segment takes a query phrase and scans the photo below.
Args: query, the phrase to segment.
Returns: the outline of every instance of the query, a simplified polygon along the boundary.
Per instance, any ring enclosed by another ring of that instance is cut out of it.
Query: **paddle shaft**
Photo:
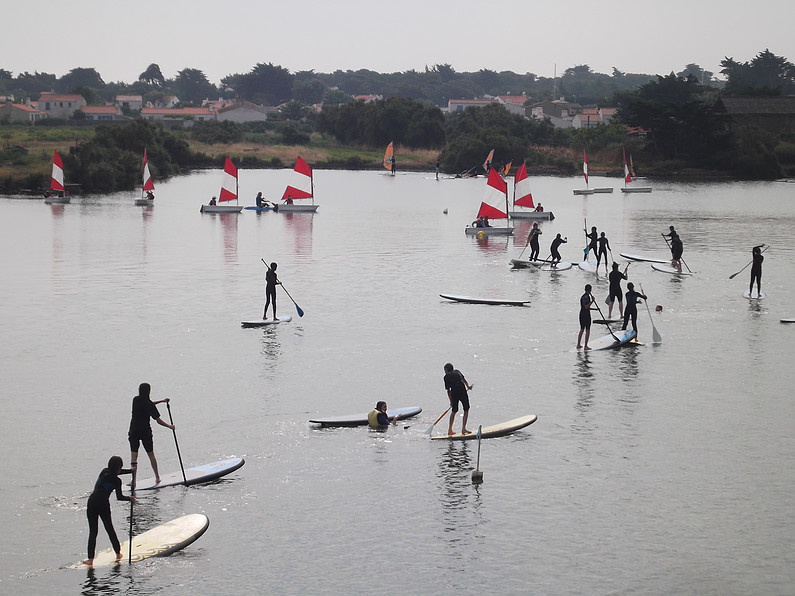
[[[607,323],[607,319],[604,316],[598,304],[598,300],[593,300],[593,304],[595,304],[600,315],[605,322],[605,324],[609,332],[613,337],[615,340],[620,342],[619,338],[616,336],[610,327],[609,323]]]
[[[137,466],[131,466],[132,473],[131,494],[130,506],[129,533],[128,556],[128,564],[132,565],[132,554],[133,532],[134,495],[135,491],[135,487]]]
[[[296,308],[297,313],[300,317],[304,317],[304,311],[300,308],[281,282],[279,284],[293,303]],[[269,271],[272,270],[263,257],[261,261],[265,264]]]
[[[174,439],[179,462],[185,486],[187,486],[187,481],[182,460],[178,443],[175,429],[172,428],[172,431]],[[169,402],[166,402],[168,412],[169,416],[169,420],[172,426],[174,426],[171,410]]]
[[[680,259],[683,264],[684,264],[688,271],[688,272],[692,273],[692,272],[686,262],[681,256]],[[671,249],[671,245],[668,239],[665,235],[661,233],[661,234],[665,240],[667,245],[668,245],[669,249]]]
[[[431,426],[425,434],[431,435],[430,434],[432,433],[433,429],[444,416],[448,413],[451,408],[449,406],[448,409],[443,412],[436,420]]]
[[[653,333],[653,343],[662,343],[662,338],[655,326],[648,304],[647,298],[644,302],[647,311],[649,315]],[[640,285],[641,293],[645,294],[642,285]]]
[[[735,277],[753,263],[753,260],[747,264],[739,271],[729,276],[729,279],[733,279]],[[768,246],[766,246],[761,252],[760,254],[765,252],[767,250]]]

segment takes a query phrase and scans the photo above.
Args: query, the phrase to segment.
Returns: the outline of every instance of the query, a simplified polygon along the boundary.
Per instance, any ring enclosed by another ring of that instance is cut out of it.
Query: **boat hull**
[[[621,188],[621,193],[652,193],[652,187],[628,187],[626,188]]]
[[[71,199],[70,197],[46,197],[44,200],[45,204],[66,204],[70,203]]]
[[[554,214],[551,212],[520,211],[510,211],[509,216],[513,219],[547,220],[554,220]]]
[[[306,213],[311,212],[316,212],[319,206],[315,204],[307,205],[291,204],[293,205],[276,205],[273,211],[280,212],[288,213],[295,212],[302,212]]]
[[[244,206],[226,205],[202,205],[200,211],[203,213],[240,213]]]
[[[136,206],[151,206],[155,205],[153,200],[145,199],[135,199],[134,204]]]
[[[464,232],[468,235],[478,235],[479,232],[483,232],[487,236],[503,236],[512,235],[514,232],[514,228],[510,227],[467,227]]]
[[[611,187],[602,187],[600,188],[595,188],[594,187],[593,192],[598,194],[607,193],[612,193],[614,189]]]
[[[575,189],[573,192],[574,195],[591,195],[595,193],[596,192],[592,189]]]

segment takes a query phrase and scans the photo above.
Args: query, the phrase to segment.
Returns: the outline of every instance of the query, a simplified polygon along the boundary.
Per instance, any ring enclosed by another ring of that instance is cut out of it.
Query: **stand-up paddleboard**
[[[161,475],[161,482],[156,484],[154,476],[152,477],[136,480],[136,491],[156,489],[180,485],[190,485],[213,481],[218,478],[222,477],[238,469],[244,465],[245,461],[243,458],[231,458],[186,469],[185,470],[185,476],[187,484],[183,478],[182,471]]]
[[[653,263],[666,264],[670,262],[670,259],[662,259],[631,254],[621,252],[620,256],[632,261],[647,262]]]
[[[782,323],[795,323],[795,318],[787,318],[779,320]]]
[[[597,264],[595,262],[587,261],[583,261],[578,264],[579,268],[584,271],[598,275],[600,274],[597,268]]]
[[[481,438],[491,438],[509,435],[531,424],[537,420],[537,415],[526,415],[506,422],[486,427],[482,427],[481,432]],[[429,437],[433,440],[470,440],[477,439],[477,433],[473,432],[465,435],[458,433],[451,435],[440,435]]]
[[[597,319],[592,321],[592,323],[599,324],[612,324],[621,323],[622,319]]]
[[[533,266],[536,267],[541,267],[549,264],[550,260],[530,260],[512,259],[510,263],[513,267],[518,268],[525,268]]]
[[[678,271],[675,267],[665,264],[651,263],[651,268],[657,271],[674,275],[678,275],[687,276],[692,275],[692,272],[687,271],[683,269],[682,271]]]
[[[288,322],[292,320],[292,318],[289,314],[284,316],[280,316],[275,319],[258,319],[246,321],[242,321],[241,324],[242,327],[261,327],[269,325],[278,324],[284,322]]]
[[[518,300],[500,299],[478,298],[466,296],[444,294],[439,294],[439,296],[448,300],[459,302],[474,304],[499,305],[523,306],[531,302],[528,300]]]
[[[192,543],[202,536],[209,526],[209,520],[205,514],[190,514],[185,516],[175,519],[133,537],[132,542],[132,562],[138,562],[151,557],[158,557],[167,556],[184,548]],[[93,561],[93,568],[127,564],[130,560],[130,540],[121,543],[122,560],[117,561],[115,551],[111,548],[98,552]],[[70,566],[74,568],[85,568],[85,564],[81,562]]]
[[[330,417],[313,419],[308,422],[318,424],[325,427],[332,426],[342,426],[347,427],[368,425],[368,413]],[[390,421],[396,416],[401,420],[413,417],[421,412],[422,408],[418,406],[409,406],[411,407],[392,408],[388,409],[386,413]]]
[[[540,268],[541,271],[550,272],[556,272],[565,271],[571,269],[574,265],[570,262],[560,262],[555,265],[546,265]]]
[[[636,332],[633,330],[616,330],[614,332],[615,338],[612,333],[588,342],[589,343],[590,351],[596,351],[617,348],[631,341],[636,336]],[[574,351],[580,351],[575,349]]]
[[[754,292],[753,295],[747,288],[743,293],[743,297],[750,300],[761,300],[766,298],[767,296],[764,290],[760,290],[758,294]]]

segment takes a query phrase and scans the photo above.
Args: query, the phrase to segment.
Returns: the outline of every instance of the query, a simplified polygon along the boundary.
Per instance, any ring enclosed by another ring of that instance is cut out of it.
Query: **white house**
[[[216,112],[206,107],[192,107],[188,108],[142,108],[141,113],[141,119],[166,123],[176,123],[188,128],[196,121],[203,121],[216,120]]]
[[[51,92],[43,92],[40,96],[38,102],[38,110],[49,117],[66,118],[70,118],[75,112],[88,104],[81,94],[58,94]]]
[[[278,110],[274,107],[266,107],[242,100],[238,100],[217,110],[216,114],[219,121],[231,121],[240,123],[254,121],[264,121],[268,119],[268,114]]]
[[[117,95],[115,99],[115,105],[122,109],[126,109],[135,111],[140,110],[143,106],[143,100],[141,95]]]

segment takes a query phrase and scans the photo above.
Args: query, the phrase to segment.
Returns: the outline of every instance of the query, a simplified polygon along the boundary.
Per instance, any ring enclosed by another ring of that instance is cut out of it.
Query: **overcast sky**
[[[62,76],[74,67],[95,68],[106,82],[134,82],[150,63],[158,63],[164,76],[172,79],[182,68],[199,68],[214,85],[228,74],[249,72],[257,63],[273,63],[294,72],[368,69],[386,74],[448,63],[459,73],[487,69],[550,77],[576,65],[587,64],[595,71],[611,75],[613,67],[629,73],[662,74],[681,71],[690,62],[718,75],[720,61],[727,56],[744,63],[766,49],[795,63],[794,4],[791,0],[756,0],[752,2],[720,2],[713,0],[667,0],[663,2],[603,0],[548,2],[528,0],[502,0],[494,2],[413,0],[383,2],[351,0],[262,1],[162,0],[158,2],[116,2],[85,0],[71,4],[53,0],[41,0],[35,3],[7,2],[2,9],[4,23],[0,67],[14,73],[39,71]]]

